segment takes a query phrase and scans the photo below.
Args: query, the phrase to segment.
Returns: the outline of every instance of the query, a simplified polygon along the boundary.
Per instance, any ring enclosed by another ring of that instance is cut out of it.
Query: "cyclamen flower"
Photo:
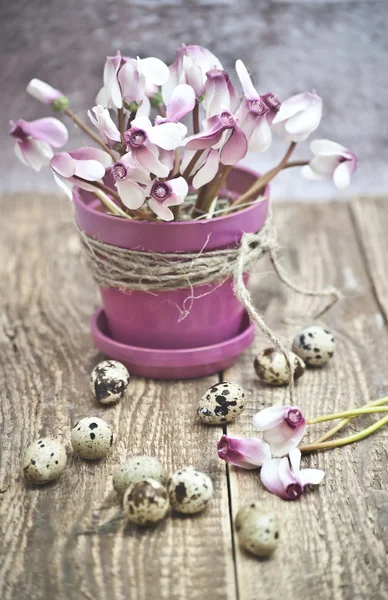
[[[270,445],[272,454],[277,457],[284,456],[297,446],[303,437],[306,427],[306,421],[299,407],[293,406],[276,406],[265,408],[253,417],[253,424],[259,431],[263,431],[263,439]]]
[[[33,97],[43,103],[47,105],[52,105],[55,109],[56,105],[62,106],[67,104],[67,99],[65,95],[60,91],[54,88],[45,82],[38,79],[32,79],[27,86],[26,91]]]
[[[169,68],[169,76],[168,81],[162,86],[162,93],[164,101],[167,104],[173,92],[177,85],[185,83],[189,85],[194,89],[197,100],[199,100],[204,92],[204,87],[206,80],[206,73],[212,69],[222,69],[222,66],[217,57],[205,48],[195,45],[191,45],[187,46],[183,44],[177,51],[177,57],[175,61]]]
[[[322,180],[333,179],[334,183],[339,190],[343,190],[349,185],[351,176],[357,170],[357,157],[343,146],[335,142],[325,139],[311,141],[310,148],[315,157],[310,161],[309,165],[304,166],[301,171],[303,176],[308,179],[315,180]]]
[[[182,204],[188,192],[188,185],[186,181],[182,176],[168,181],[164,181],[154,180],[151,186],[147,190],[147,196],[150,196],[148,204],[152,211],[164,221],[170,221],[174,219],[174,214],[169,208],[170,206],[174,206]]]
[[[289,457],[267,460],[263,465],[261,469],[260,476],[263,485],[272,493],[286,500],[295,500],[299,498],[308,484],[319,484],[325,476],[324,471],[317,469],[300,469],[301,453],[298,447],[289,452]]]
[[[263,465],[265,461],[270,460],[271,456],[270,446],[263,440],[255,438],[234,438],[223,435],[217,443],[218,457],[230,464],[247,469],[254,469]]]
[[[274,129],[279,133],[284,133],[286,136],[286,140],[293,142],[300,142],[306,140],[312,132],[316,130],[320,123],[322,115],[322,100],[314,91],[297,94],[282,102],[280,109],[273,121]]]
[[[151,122],[146,116],[139,116],[132,121],[131,128],[125,132],[124,137],[127,149],[143,168],[152,173],[160,177],[167,177],[170,169],[158,159],[159,154],[158,147],[168,151],[175,150],[181,143],[188,129],[183,124],[177,123],[166,123],[159,125],[153,127]]]
[[[59,120],[49,117],[30,122],[20,119],[15,123],[11,121],[10,135],[16,140],[15,151],[17,158],[24,164],[31,166],[34,170],[39,171],[43,165],[48,164],[54,154],[53,147],[58,148],[64,145],[68,140],[68,132],[65,126]]]
[[[236,119],[230,111],[224,109],[224,111],[205,120],[203,124],[205,130],[195,135],[188,138],[184,141],[188,150],[199,150],[214,147],[222,140],[222,148],[220,152],[220,162],[225,165],[231,165],[235,164],[245,156],[247,152],[248,146],[247,138],[239,126]]]
[[[72,194],[71,190],[62,179],[64,179],[70,183],[76,184],[80,187],[93,192],[96,188],[86,182],[99,181],[105,174],[106,168],[111,165],[112,159],[109,154],[99,149],[88,147],[83,147],[70,152],[62,152],[54,155],[50,162],[50,166],[53,172],[54,178],[59,187],[63,190],[68,197],[72,200]]]
[[[206,73],[206,81],[204,89],[205,95],[203,103],[206,113],[208,117],[221,113],[223,109],[227,107],[231,112],[234,112],[238,103],[238,96],[235,88],[227,72],[221,69],[212,69]]]
[[[134,101],[139,105],[144,99],[147,85],[153,85],[160,86],[168,79],[169,75],[168,67],[159,59],[151,57],[143,59],[134,59],[122,57],[119,50],[115,56],[107,57],[104,68],[104,85],[97,96],[96,103],[108,108],[116,108],[121,109],[123,106],[123,97],[127,105]],[[121,75],[121,70],[125,68]],[[129,63],[127,67],[124,66]]]
[[[115,181],[115,185],[122,201],[124,205],[131,209],[135,210],[141,207],[144,203],[146,197],[145,188],[138,184],[147,185],[150,181],[150,174],[135,164],[130,154],[126,154],[112,166],[112,175]]]
[[[186,84],[181,84],[175,88],[166,107],[166,116],[165,118],[158,115],[155,120],[155,124],[162,124],[168,122],[173,123],[177,123],[189,113],[192,111],[195,105],[195,94],[193,88]]]
[[[189,175],[193,175],[195,172],[192,182],[194,189],[198,189],[213,180],[218,172],[220,160],[219,159],[219,150],[216,148],[211,148],[204,151],[197,161]],[[191,160],[195,156],[195,151],[186,150],[184,154],[180,169],[181,173],[184,173]]]
[[[121,141],[120,133],[118,129],[112,119],[109,113],[109,109],[103,108],[100,104],[92,108],[94,115],[94,117],[91,111],[88,111],[88,115],[91,121],[99,131],[101,137],[105,144],[112,147],[116,143]]]
[[[236,115],[238,117],[240,125],[248,140],[248,149],[253,152],[257,152],[261,153],[267,150],[270,145],[272,140],[271,125],[280,108],[280,102],[274,94],[270,93],[260,95],[254,87],[244,63],[239,59],[236,63],[236,70],[244,92],[244,98],[240,107]]]

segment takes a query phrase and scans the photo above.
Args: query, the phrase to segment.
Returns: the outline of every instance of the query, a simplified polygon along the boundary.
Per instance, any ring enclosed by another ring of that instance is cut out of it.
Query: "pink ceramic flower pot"
[[[243,308],[233,294],[233,283],[231,279],[224,282],[173,291],[151,293],[140,291],[123,291],[113,288],[101,288],[106,334],[112,340],[126,347],[165,351],[187,350],[213,347],[230,341],[239,336],[248,328]],[[105,214],[94,195],[83,190],[75,190],[74,195],[77,224],[88,236],[119,247],[150,252],[200,252],[206,244],[207,251],[237,246],[244,232],[253,233],[261,229],[266,220],[268,199],[240,211],[213,219],[181,222],[149,222],[125,220]],[[236,166],[230,173],[227,183],[228,189],[238,195],[246,191],[258,176],[253,171]],[[190,309],[188,313],[182,320],[181,315],[189,303]]]

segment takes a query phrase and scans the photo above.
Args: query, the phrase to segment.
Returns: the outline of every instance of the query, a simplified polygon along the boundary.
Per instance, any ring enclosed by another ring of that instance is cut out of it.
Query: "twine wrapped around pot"
[[[97,284],[103,287],[113,287],[125,291],[136,290],[153,293],[197,287],[218,282],[223,283],[228,277],[233,279],[234,293],[246,310],[251,320],[276,348],[284,354],[291,373],[289,389],[291,401],[293,397],[293,367],[290,361],[288,352],[282,342],[272,331],[254,305],[250,294],[244,282],[244,274],[250,271],[261,257],[268,254],[275,271],[280,280],[295,292],[312,297],[327,297],[330,301],[315,317],[320,317],[342,297],[341,293],[332,286],[320,291],[307,290],[292,283],[277,259],[278,249],[276,231],[269,216],[264,227],[257,233],[245,233],[237,247],[206,252],[206,243],[199,253],[166,253],[146,252],[114,246],[92,238],[79,229],[87,263]],[[186,316],[190,311],[184,311]]]

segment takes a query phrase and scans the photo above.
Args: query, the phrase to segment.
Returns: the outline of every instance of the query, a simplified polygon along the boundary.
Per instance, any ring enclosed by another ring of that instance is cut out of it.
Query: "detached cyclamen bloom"
[[[253,417],[253,424],[259,431],[263,431],[263,439],[270,445],[272,454],[277,457],[284,456],[297,446],[303,437],[306,427],[306,421],[299,407],[291,406],[281,406],[277,405],[262,410]]]
[[[333,179],[334,183],[339,190],[343,190],[349,185],[351,176],[357,170],[357,158],[354,154],[338,143],[325,139],[311,141],[310,148],[315,157],[310,161],[309,165],[304,166],[301,171],[303,176],[308,179],[315,180],[322,180]]]
[[[298,447],[289,452],[289,457],[285,457],[280,459],[272,459],[265,462],[261,468],[260,477],[263,484],[270,492],[286,500],[295,500],[299,498],[303,492],[306,485],[313,484],[320,484],[325,475],[324,471],[317,469],[300,469],[301,453]]]
[[[63,190],[68,197],[72,200],[72,194],[71,190],[62,180],[62,178],[71,183],[76,184],[80,187],[93,192],[96,188],[86,182],[99,181],[105,174],[106,168],[112,163],[112,159],[109,154],[99,149],[88,147],[83,147],[70,152],[64,152],[56,154],[50,162],[50,166],[53,172],[54,178],[59,187]]]
[[[254,87],[244,63],[239,59],[236,63],[236,69],[244,94],[244,98],[236,116],[238,117],[240,125],[248,140],[248,149],[253,152],[257,152],[261,153],[267,150],[270,145],[272,140],[271,125],[280,108],[280,102],[274,94],[268,93],[264,95],[260,95]]]
[[[270,446],[263,440],[255,438],[233,438],[223,435],[217,444],[218,453],[218,457],[230,464],[247,469],[254,469],[262,466],[264,462],[271,459],[271,453]]]
[[[58,148],[64,145],[68,140],[68,132],[65,126],[59,120],[49,117],[30,122],[20,119],[15,124],[12,120],[10,134],[16,140],[15,151],[16,155],[22,163],[31,166],[34,170],[39,171],[43,165],[48,164],[54,154],[53,147]]]
[[[38,79],[32,79],[27,86],[26,91],[33,97],[43,103],[49,105],[53,106],[53,108],[65,107],[67,105],[68,101],[67,97],[60,91],[54,88],[48,84]]]
[[[188,192],[188,185],[186,181],[182,176],[168,181],[164,181],[154,180],[152,184],[146,191],[147,196],[150,196],[148,204],[152,211],[164,221],[172,221],[174,218],[174,214],[168,207],[182,204]]]
[[[280,109],[273,121],[274,129],[279,133],[285,133],[287,141],[294,142],[300,142],[306,140],[312,132],[316,130],[320,123],[322,115],[322,100],[314,91],[297,94],[282,102]]]
[[[91,111],[88,111],[88,115],[91,121],[99,131],[101,137],[105,144],[112,147],[116,143],[121,141],[120,133],[118,129],[112,119],[109,113],[109,109],[103,108],[100,104],[92,108],[94,115],[94,117]]]
[[[222,69],[222,65],[215,55],[205,48],[195,45],[191,45],[187,46],[183,44],[177,51],[177,57],[175,61],[169,68],[170,73],[168,81],[163,85],[162,92],[164,102],[167,104],[175,87],[179,84],[185,83],[189,85],[194,89],[197,100],[199,100],[204,92],[204,87],[206,80],[206,73],[212,69]]]
[[[164,123],[153,127],[151,122],[146,116],[139,116],[132,121],[131,128],[126,131],[124,135],[124,139],[127,146],[127,150],[130,151],[133,157],[143,168],[160,177],[167,177],[170,169],[159,160],[159,148],[166,151],[173,151],[180,145],[188,129],[182,123]]]

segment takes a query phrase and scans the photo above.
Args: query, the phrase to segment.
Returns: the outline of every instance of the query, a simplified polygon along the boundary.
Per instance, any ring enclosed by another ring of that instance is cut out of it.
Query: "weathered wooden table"
[[[260,408],[287,400],[287,390],[261,388],[252,368],[253,356],[267,342],[260,337],[229,372],[193,382],[158,382],[133,378],[124,400],[112,409],[95,405],[88,387],[89,372],[101,358],[93,348],[89,332],[89,318],[99,298],[83,263],[69,205],[62,198],[7,196],[1,201],[1,322],[0,335],[1,459],[0,482],[1,524],[0,599],[5,600],[103,600],[280,599],[351,600],[388,598],[387,569],[388,514],[387,427],[361,443],[304,458],[306,463],[326,470],[324,482],[296,502],[285,502],[264,491],[257,473],[228,468],[217,458],[216,445],[222,430],[197,423],[194,409],[201,394],[220,377],[242,383],[250,395],[246,411],[226,432],[235,436],[252,434],[251,417]],[[284,266],[303,284],[316,289],[333,282],[348,298],[326,316],[326,323],[335,331],[338,348],[334,361],[324,369],[309,371],[297,385],[297,400],[308,416],[364,404],[369,399],[388,394],[388,236],[388,198],[361,199],[352,203],[275,205],[276,219],[284,252]],[[192,464],[212,475],[216,497],[205,512],[194,517],[170,517],[154,529],[140,530],[124,522],[112,486],[111,473],[126,456],[141,453],[157,455],[170,471],[182,465]],[[25,447],[39,436],[54,435],[68,443],[71,424],[78,418],[94,414],[110,421],[117,439],[107,460],[93,464],[72,457],[60,482],[40,489],[25,485],[21,471]],[[319,300],[302,298],[284,289],[263,262],[253,280],[257,306],[265,312],[268,322],[289,342],[299,327],[307,325]],[[239,550],[231,522],[241,504],[255,499],[277,511],[281,522],[279,548],[271,560],[258,560]],[[308,437],[313,440],[327,425],[315,426]],[[374,418],[365,416],[363,426]]]

